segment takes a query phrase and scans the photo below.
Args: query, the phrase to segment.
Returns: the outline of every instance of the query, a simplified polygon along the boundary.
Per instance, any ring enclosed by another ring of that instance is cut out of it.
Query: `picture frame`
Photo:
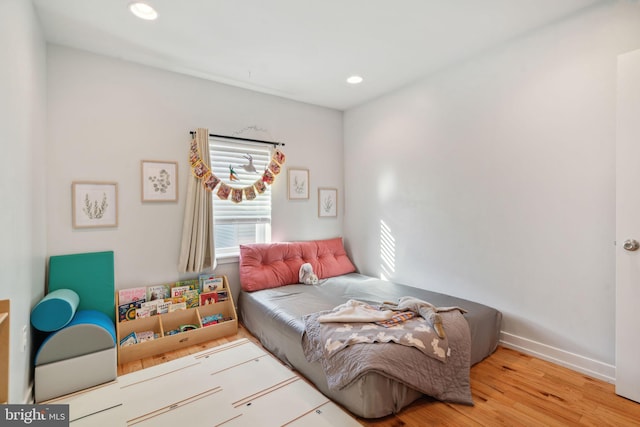
[[[99,182],[88,181],[84,182],[72,182],[72,222],[73,228],[117,227],[118,223],[118,184],[115,182]]]
[[[337,188],[318,188],[318,217],[337,217],[338,201],[337,196],[338,192]]]
[[[141,160],[141,198],[142,202],[177,202],[178,198],[178,163],[173,161]]]
[[[293,200],[298,200],[309,199],[309,169],[288,168],[288,199]]]

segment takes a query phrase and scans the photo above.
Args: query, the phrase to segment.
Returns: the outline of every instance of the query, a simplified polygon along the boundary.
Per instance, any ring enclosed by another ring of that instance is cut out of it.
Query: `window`
[[[214,231],[214,240],[217,257],[239,255],[239,244],[270,242],[271,233],[270,225],[271,219],[271,188],[267,185],[267,190],[261,194],[257,193],[257,197],[252,201],[244,200],[240,203],[220,199],[216,194],[217,188],[213,191]],[[233,142],[220,138],[209,137],[209,143],[212,172],[234,188],[241,188],[248,187],[260,179],[271,158],[271,146],[239,142]],[[231,166],[239,180],[230,181],[230,166]],[[251,163],[256,172],[248,170]]]

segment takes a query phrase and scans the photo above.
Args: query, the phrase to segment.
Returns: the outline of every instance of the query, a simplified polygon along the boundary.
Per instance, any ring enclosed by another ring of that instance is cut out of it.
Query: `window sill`
[[[220,264],[225,264],[238,263],[239,261],[239,254],[225,254],[216,257],[217,264],[222,265]]]

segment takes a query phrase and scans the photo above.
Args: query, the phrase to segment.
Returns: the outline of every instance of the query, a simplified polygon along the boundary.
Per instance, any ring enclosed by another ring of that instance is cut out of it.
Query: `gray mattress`
[[[457,306],[467,310],[465,317],[469,324],[471,336],[471,365],[478,363],[495,351],[497,347],[502,316],[500,312],[487,306],[447,295],[385,281],[355,273],[352,273],[320,281],[318,285],[290,285],[253,292],[241,292],[238,305],[241,321],[250,332],[260,340],[264,347],[315,384],[321,392],[356,415],[366,418],[379,418],[397,412],[421,396],[419,392],[374,372],[368,373],[344,389],[332,391],[328,388],[325,375],[319,363],[308,363],[303,353],[301,342],[304,331],[303,316],[316,312],[331,309],[351,299],[377,304],[386,301],[394,302],[403,296],[413,296],[440,307]]]

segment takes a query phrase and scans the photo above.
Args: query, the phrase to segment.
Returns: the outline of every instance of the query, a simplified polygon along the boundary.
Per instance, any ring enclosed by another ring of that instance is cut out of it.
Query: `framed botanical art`
[[[318,188],[318,217],[337,217],[337,188]]]
[[[116,227],[118,224],[117,200],[118,196],[118,184],[114,182],[72,182],[72,222],[74,228],[111,227]]]
[[[309,169],[300,169],[288,168],[288,198],[292,200],[295,199],[309,199]]]
[[[163,161],[141,160],[141,173],[142,179],[141,188],[142,193],[141,197],[143,202],[173,202],[178,200],[178,166],[177,162],[169,161]]]

